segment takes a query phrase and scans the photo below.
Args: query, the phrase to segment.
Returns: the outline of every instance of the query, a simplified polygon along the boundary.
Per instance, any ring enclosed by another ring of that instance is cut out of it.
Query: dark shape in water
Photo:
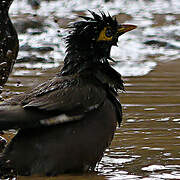
[[[28,5],[29,3],[34,10],[35,8],[35,10],[40,8],[40,0],[28,0]]]
[[[12,69],[16,59],[19,49],[19,43],[17,33],[10,19],[8,14],[9,8],[13,0],[1,0],[0,3],[0,86],[2,86],[6,83],[10,73],[11,73]]]
[[[8,170],[12,170],[20,175],[33,175],[35,174],[53,176],[61,173],[84,172],[94,169],[96,165],[101,159],[105,150],[111,143],[118,122],[120,126],[122,119],[122,110],[121,105],[117,97],[117,90],[124,90],[123,82],[120,74],[111,67],[108,61],[110,59],[110,51],[112,46],[117,44],[119,36],[128,31],[135,29],[137,26],[129,25],[120,25],[110,15],[106,16],[103,12],[100,16],[91,11],[92,17],[81,17],[85,19],[73,24],[71,33],[66,38],[67,50],[67,54],[64,61],[64,66],[60,72],[53,78],[30,91],[6,101],[0,105],[0,130],[12,128],[20,129],[17,134],[6,148],[0,160],[1,177]]]
[[[49,59],[47,60],[44,58],[38,57],[34,55],[30,55],[32,56],[24,56],[23,58],[17,59],[17,62],[15,63],[28,63],[26,62],[31,63],[33,64],[34,63],[43,63],[52,62],[52,59],[50,62]]]
[[[168,49],[180,49],[180,47],[178,46],[176,46],[168,42],[157,40],[148,40],[144,42],[144,44],[153,46],[164,47]]]

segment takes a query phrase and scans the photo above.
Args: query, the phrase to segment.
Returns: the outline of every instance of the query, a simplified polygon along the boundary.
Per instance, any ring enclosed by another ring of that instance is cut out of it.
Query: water
[[[111,146],[105,153],[105,155],[98,167],[99,172],[81,175],[68,175],[50,178],[33,177],[18,177],[18,179],[28,180],[55,179],[75,179],[79,180],[84,179],[90,179],[99,180],[108,179],[112,180],[131,179],[155,180],[180,179],[180,87],[180,59],[179,55],[180,45],[180,22],[180,0],[154,0],[149,1],[137,0],[128,1],[122,0],[121,1],[115,0],[111,2],[82,0],[78,1],[41,1],[41,5],[39,9],[33,10],[26,0],[15,0],[11,10],[12,19],[21,30],[17,22],[42,22],[42,29],[38,28],[27,28],[24,33],[19,31],[19,36],[21,48],[18,58],[34,56],[34,60],[16,64],[12,74],[1,95],[4,98],[23,92],[37,83],[44,81],[51,77],[58,70],[55,68],[61,64],[65,53],[65,46],[62,38],[66,35],[67,31],[63,28],[68,22],[76,20],[78,14],[88,14],[86,9],[96,10],[99,9],[107,11],[114,15],[122,13],[118,18],[123,22],[130,23],[138,25],[138,29],[126,34],[119,38],[119,47],[113,48],[111,53],[113,58],[120,61],[114,68],[122,74],[125,81],[125,86],[126,92],[119,94],[123,108],[124,116],[122,125],[117,130]],[[37,47],[52,47],[53,51],[37,51]],[[13,133],[11,132],[5,134],[6,138],[10,139]],[[21,47],[28,44],[32,49],[30,50]],[[45,59],[42,60],[36,60],[38,56]],[[57,18],[58,24],[53,20]]]
[[[127,76],[148,74],[147,73],[157,65],[157,61],[172,60],[179,58],[180,40],[180,35],[179,31],[180,25],[180,17],[179,13],[180,9],[180,2],[177,0],[153,0],[149,1],[141,0],[132,0],[130,4],[128,0],[113,0],[107,3],[102,0],[98,1],[82,0],[77,1],[69,0],[64,0],[58,1],[54,0],[48,1],[41,1],[41,7],[37,10],[33,10],[29,4],[27,4],[27,0],[15,0],[10,10],[15,23],[20,24],[25,24],[25,22],[31,22],[31,26],[27,29],[27,26],[24,31],[27,33],[19,33],[19,37],[21,46],[25,45],[29,45],[32,47],[40,47],[49,46],[54,48],[54,50],[40,55],[37,51],[26,51],[22,50],[19,54],[19,58],[30,55],[33,55],[43,57],[48,61],[53,60],[53,62],[61,62],[64,56],[65,45],[62,38],[67,34],[66,30],[64,29],[68,23],[78,19],[78,15],[83,15],[88,14],[87,9],[98,11],[99,10],[109,11],[113,15],[121,14],[116,18],[121,22],[131,23],[138,26],[138,29],[120,37],[119,40],[119,47],[114,47],[112,50],[112,57],[120,62],[116,67],[122,74]],[[151,45],[146,45],[151,39],[158,43],[151,43]],[[131,71],[128,69],[133,68]],[[51,63],[50,67],[52,67]]]

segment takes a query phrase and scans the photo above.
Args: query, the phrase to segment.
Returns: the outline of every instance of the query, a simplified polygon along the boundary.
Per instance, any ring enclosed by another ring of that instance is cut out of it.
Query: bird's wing
[[[103,103],[106,96],[106,92],[100,87],[92,84],[83,83],[75,81],[57,79],[41,85],[34,89],[28,94],[22,95],[18,97],[5,102],[0,105],[0,130],[8,129],[21,128],[28,128],[40,126],[44,125],[53,125],[71,121],[78,120],[82,119],[88,112],[93,111],[99,108]]]

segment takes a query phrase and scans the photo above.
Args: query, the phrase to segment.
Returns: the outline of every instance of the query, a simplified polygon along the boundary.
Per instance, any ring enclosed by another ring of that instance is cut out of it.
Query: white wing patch
[[[75,120],[79,120],[85,116],[83,115],[69,116],[65,114],[61,114],[61,115],[47,119],[44,119],[40,121],[41,124],[46,125],[54,125],[66,122],[74,121]]]
[[[88,107],[88,111],[90,111],[98,108],[99,106],[99,104],[96,104]]]

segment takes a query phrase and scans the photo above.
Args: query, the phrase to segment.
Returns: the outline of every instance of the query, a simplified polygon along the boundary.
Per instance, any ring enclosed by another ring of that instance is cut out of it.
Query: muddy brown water
[[[98,167],[98,172],[82,175],[68,175],[50,178],[34,177],[18,177],[18,179],[28,180],[37,179],[39,180],[44,179],[52,180],[61,179],[75,179],[79,180],[84,179],[92,179],[96,180],[103,179],[142,179],[146,180],[155,179],[180,179],[180,73],[179,69],[180,65],[180,59],[178,60],[162,63],[161,63],[147,75],[139,77],[123,77],[126,85],[126,92],[119,94],[121,102],[123,106],[124,117],[121,127],[117,129],[114,139],[110,147],[106,152],[104,157]],[[2,94],[3,97],[9,96],[24,91],[40,81],[45,80],[54,74],[58,70],[52,69],[44,71],[40,69],[27,69],[17,67],[14,70]],[[6,139],[11,139],[12,133],[7,132],[5,135]]]

